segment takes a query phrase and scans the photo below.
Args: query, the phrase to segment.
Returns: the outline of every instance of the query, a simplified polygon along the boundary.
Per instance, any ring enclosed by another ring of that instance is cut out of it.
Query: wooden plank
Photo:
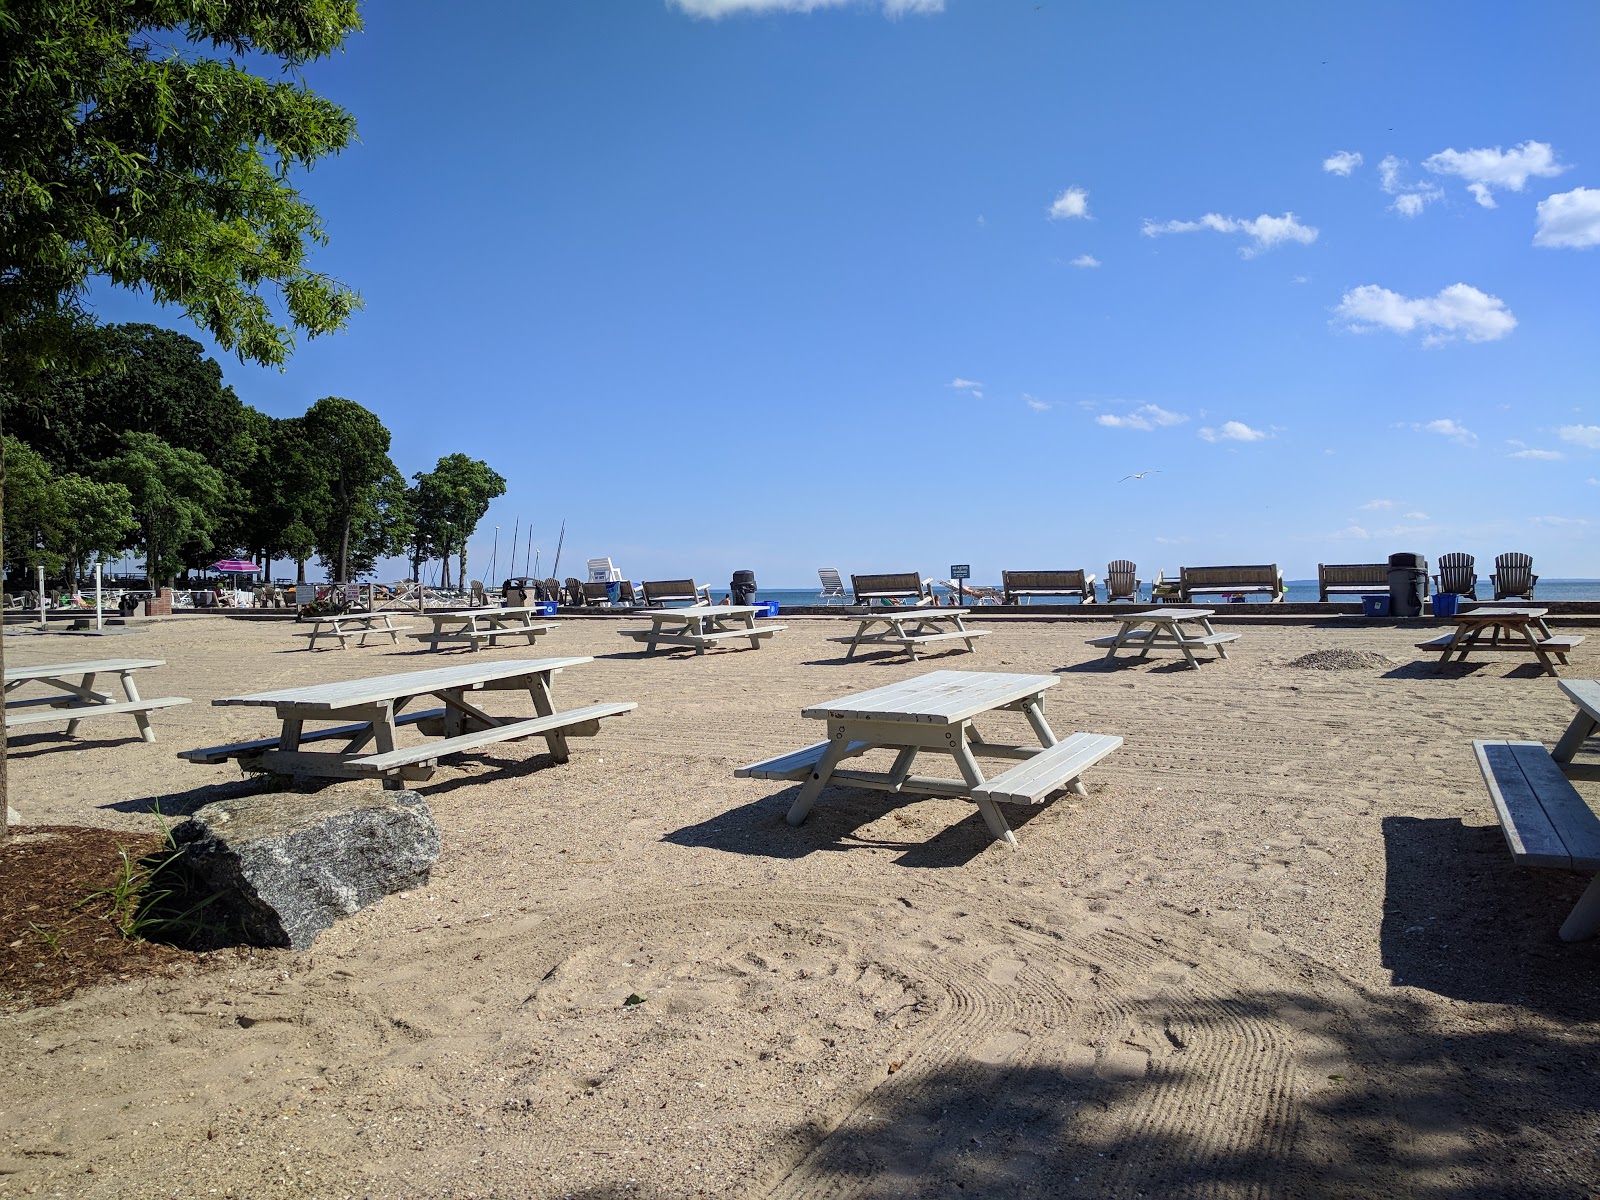
[[[4,717],[7,730],[25,726],[63,720],[77,721],[95,717],[145,712],[192,703],[189,698],[179,697],[160,698],[102,704],[71,704],[46,711]]]
[[[166,660],[143,659],[108,659],[27,666],[23,665],[7,666],[4,672],[4,681],[8,683],[54,677],[119,672],[166,666]]]
[[[1075,733],[973,789],[974,797],[984,795],[997,802],[1031,803],[1077,778],[1085,770],[1119,748],[1124,742],[1120,736],[1080,732]]]
[[[1552,653],[1567,653],[1586,639],[1581,635],[1541,639],[1531,644],[1519,637],[1512,640],[1489,642],[1462,643],[1462,647],[1470,649],[1472,653],[1485,652],[1518,652],[1531,655],[1536,647]],[[1415,644],[1420,649],[1441,649],[1450,644],[1454,635],[1447,634]]]
[[[483,730],[414,747],[409,747],[352,760],[350,765],[374,773],[383,773],[397,767],[433,761],[441,757],[500,742],[515,740],[630,712],[638,707],[637,702],[615,702],[594,705],[529,719],[511,721]]]
[[[1058,685],[1058,677],[1021,674],[943,670],[802,709],[802,716],[817,719],[840,719],[859,718],[876,720],[953,723],[1012,703]]]
[[[590,655],[546,659],[486,661],[295,688],[289,688],[214,700],[215,705],[295,706],[326,711],[414,696],[432,694],[445,689],[473,686],[516,677],[555,671],[592,662]]]
[[[792,752],[735,769],[734,777],[782,780],[797,780],[805,777],[821,759],[829,746],[830,741],[823,741]],[[848,744],[844,757],[849,757],[861,754],[873,748],[870,742],[854,741]]]
[[[1519,743],[1474,741],[1473,748],[1510,851],[1516,861],[1522,864],[1570,868],[1574,865],[1565,844],[1528,778],[1515,751]],[[1544,749],[1540,743],[1524,742],[1519,745]],[[1560,782],[1575,792],[1564,778]]]
[[[881,634],[871,635],[870,639],[860,639],[853,637],[832,637],[827,640],[844,644],[857,644],[865,646],[882,645],[899,645],[908,647],[912,645],[944,640],[974,638],[987,636],[992,630],[973,629],[921,634]]]
[[[1574,869],[1600,871],[1600,821],[1563,773],[1560,767],[1540,743],[1512,744],[1511,752],[1565,848]]]
[[[211,765],[224,762],[231,758],[276,748],[280,743],[280,737],[274,736],[245,742],[197,749],[178,753],[178,757],[194,763]],[[301,733],[299,743],[338,738],[353,738],[369,729],[369,723],[359,722]],[[400,714],[394,718],[395,726],[401,726],[442,718],[445,712],[442,707]]]

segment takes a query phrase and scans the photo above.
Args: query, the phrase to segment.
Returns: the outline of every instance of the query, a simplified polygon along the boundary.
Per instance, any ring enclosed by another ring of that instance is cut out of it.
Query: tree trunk
[[[296,579],[297,584],[304,584],[307,582],[306,577],[306,559],[296,559],[297,574]]]
[[[467,568],[468,548],[465,538],[459,552],[459,566],[458,575],[459,585],[463,588],[468,587],[467,578]]]
[[[338,494],[342,516],[340,543],[337,564],[337,577],[334,582],[343,583],[348,581],[348,556],[350,531],[353,515],[349,506],[344,479],[340,478],[338,485]]]

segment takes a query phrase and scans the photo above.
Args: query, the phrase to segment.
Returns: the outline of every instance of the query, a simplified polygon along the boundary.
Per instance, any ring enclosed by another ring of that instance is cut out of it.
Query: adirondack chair
[[[1140,600],[1139,590],[1141,581],[1136,577],[1137,566],[1129,560],[1116,560],[1108,564],[1106,581],[1107,601],[1128,600],[1136,602]]]
[[[572,607],[584,607],[587,602],[583,589],[583,583],[575,577],[568,577],[564,584],[567,601]]]
[[[1157,579],[1152,583],[1151,594],[1151,603],[1169,603],[1182,602],[1183,598],[1180,580],[1169,580],[1165,577],[1164,570],[1158,570]]]
[[[472,580],[469,585],[470,589],[470,597],[469,604],[473,607],[481,607],[487,605],[487,598],[483,582],[479,580]]]
[[[1441,555],[1438,560],[1439,574],[1434,576],[1435,590],[1439,592],[1453,593],[1476,600],[1477,578],[1474,567],[1474,556],[1464,553],[1454,552]]]
[[[541,594],[540,599],[561,604],[564,600],[563,589],[560,581],[553,577],[549,577],[540,582],[539,587]]]
[[[1538,576],[1531,573],[1532,556],[1518,552],[1507,552],[1498,556],[1495,561],[1496,570],[1490,577],[1494,592],[1494,599],[1517,598],[1532,600]]]
[[[826,604],[837,600],[843,603],[848,602],[848,595],[844,587],[840,573],[837,568],[820,568],[818,571],[821,588],[819,595],[819,600]]]

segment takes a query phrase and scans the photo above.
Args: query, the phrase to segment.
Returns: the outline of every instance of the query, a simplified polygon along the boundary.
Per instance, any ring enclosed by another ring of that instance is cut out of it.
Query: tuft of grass
[[[194,890],[179,862],[183,853],[157,804],[155,812],[162,825],[165,849],[135,860],[125,846],[118,846],[120,863],[110,884],[91,893],[74,905],[74,912],[102,902],[108,908],[104,918],[127,940],[193,940],[211,931],[212,924],[201,914],[221,893],[214,893],[185,908],[178,907]]]
[[[63,956],[65,952],[60,943],[60,932],[51,930],[34,922],[30,922],[30,928],[39,939],[50,951],[53,956]]]

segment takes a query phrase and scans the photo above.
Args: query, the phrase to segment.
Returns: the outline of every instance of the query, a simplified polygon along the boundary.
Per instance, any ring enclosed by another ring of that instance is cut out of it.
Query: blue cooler
[[[1460,594],[1443,592],[1435,594],[1432,598],[1432,607],[1433,615],[1437,617],[1456,617],[1459,611]]]
[[[1387,618],[1390,614],[1390,597],[1386,594],[1375,594],[1373,595],[1363,595],[1361,599],[1364,617],[1371,618]]]
[[[764,615],[767,617],[776,617],[779,612],[779,606],[778,602],[772,601],[758,601],[757,605],[765,609]]]

